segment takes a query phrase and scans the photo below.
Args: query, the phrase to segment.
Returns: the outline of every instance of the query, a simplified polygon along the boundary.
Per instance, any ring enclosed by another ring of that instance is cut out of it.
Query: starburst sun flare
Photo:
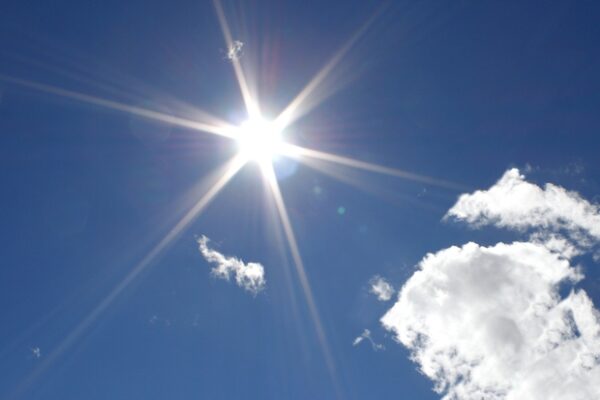
[[[260,112],[260,105],[251,91],[239,57],[229,57],[246,107],[248,119],[237,127],[203,111],[198,111],[196,119],[183,118],[94,96],[9,76],[0,75],[0,80],[17,85],[86,103],[97,107],[106,108],[182,127],[193,131],[213,134],[233,141],[238,149],[237,154],[225,163],[216,175],[211,177],[208,190],[198,194],[196,203],[162,239],[132,268],[128,274],[72,331],[27,380],[32,380],[74,342],[128,285],[169,246],[193,220],[197,217],[246,163],[255,162],[260,166],[263,179],[271,193],[275,208],[296,272],[332,381],[336,384],[336,368],[304,265],[295,235],[275,173],[273,162],[278,157],[288,157],[321,170],[326,163],[417,181],[425,184],[457,189],[463,188],[453,183],[389,167],[373,164],[343,156],[298,146],[284,141],[285,130],[301,117],[305,115],[327,96],[319,90],[356,41],[364,34],[375,18],[371,18],[351,38],[323,67],[278,116],[272,120],[263,117]],[[234,40],[220,2],[215,0],[214,4],[225,41],[228,48],[240,47],[239,41]]]

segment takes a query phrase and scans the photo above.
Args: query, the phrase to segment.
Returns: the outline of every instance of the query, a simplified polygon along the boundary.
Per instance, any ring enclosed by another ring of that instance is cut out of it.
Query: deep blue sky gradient
[[[280,238],[258,169],[251,164],[239,173],[206,211],[46,368],[39,369],[45,359],[162,237],[199,195],[194,186],[235,152],[235,146],[224,139],[81,103],[0,81],[0,319],[0,397],[31,399],[329,399],[335,395],[289,255],[277,247]],[[597,201],[600,194],[600,110],[600,5],[595,1],[563,2],[379,2],[347,1],[242,1],[223,4],[235,37],[245,43],[242,61],[254,70],[265,112],[274,116],[377,9],[385,8],[328,81],[338,90],[285,133],[292,142],[453,182],[475,189],[489,187],[508,167],[530,167],[529,178],[538,183],[552,181]],[[346,178],[361,183],[356,187],[292,162],[277,162],[281,186],[336,363],[341,392],[346,399],[404,398],[436,399],[429,382],[417,372],[404,349],[379,327],[378,320],[389,307],[368,294],[368,279],[379,273],[399,288],[425,253],[474,240],[486,245],[520,236],[495,230],[473,231],[440,220],[460,192],[409,181],[340,169]],[[0,73],[191,118],[195,106],[236,124],[244,120],[244,109],[211,1],[23,1],[3,3],[0,14]],[[232,284],[212,278],[194,240],[204,233],[219,251],[265,265],[267,289],[255,297]],[[591,259],[581,260],[588,278],[580,284],[600,304],[600,275]],[[352,340],[367,327],[387,351],[374,352],[367,343],[352,348]],[[36,346],[42,350],[39,360],[30,351]]]

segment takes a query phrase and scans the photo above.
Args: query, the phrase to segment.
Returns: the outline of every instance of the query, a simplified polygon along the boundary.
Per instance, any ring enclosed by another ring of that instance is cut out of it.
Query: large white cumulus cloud
[[[581,277],[568,261],[539,244],[517,242],[484,248],[472,242],[462,247],[453,247],[425,257],[418,270],[404,286],[398,301],[382,319],[384,326],[394,331],[399,341],[413,351],[413,356],[424,374],[436,382],[438,391],[445,394],[447,399],[600,399],[600,369],[597,361],[600,356],[600,328],[590,300],[584,292],[578,291],[561,300],[558,294],[559,283],[566,280],[576,280]]]
[[[576,254],[557,232],[567,233],[573,241],[583,230],[588,238],[596,237],[596,228],[586,220],[597,215],[597,208],[575,194],[550,184],[543,189],[529,183],[515,170],[509,170],[498,183],[488,190],[462,196],[448,214],[474,224],[485,222],[518,229],[533,228],[537,233],[526,242],[500,243],[486,248],[473,242],[460,247],[454,246],[426,256],[419,264],[418,269],[402,288],[397,301],[382,319],[383,326],[394,333],[397,340],[408,348],[423,374],[435,382],[435,388],[445,399],[474,400],[550,400],[579,400],[600,399],[600,327],[598,313],[587,294],[581,290],[573,290],[562,298],[558,292],[561,285],[572,283],[584,278],[569,258]]]

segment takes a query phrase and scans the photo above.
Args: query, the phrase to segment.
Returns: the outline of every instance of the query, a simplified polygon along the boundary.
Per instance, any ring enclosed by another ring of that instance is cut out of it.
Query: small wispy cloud
[[[229,280],[233,275],[237,285],[254,294],[256,294],[264,289],[266,282],[265,277],[264,268],[261,264],[252,262],[246,264],[240,259],[233,257],[228,257],[217,251],[208,247],[209,240],[206,236],[202,236],[198,239],[199,249],[204,258],[210,263],[216,264],[211,270],[212,275],[220,279]]]
[[[243,41],[235,40],[229,46],[227,50],[227,56],[226,54],[227,59],[232,61],[234,60],[238,60],[242,55],[244,45]]]
[[[355,338],[353,342],[353,346],[357,346],[362,342],[365,340],[369,341],[374,351],[384,350],[385,348],[384,344],[379,344],[375,342],[372,338],[371,333],[369,329],[365,329],[359,336]]]
[[[35,348],[31,348],[31,353],[33,357],[37,359],[41,357],[41,349],[38,347],[33,347]]]
[[[370,287],[370,292],[376,296],[379,301],[389,301],[392,297],[395,292],[393,286],[380,276],[376,275],[369,281]]]

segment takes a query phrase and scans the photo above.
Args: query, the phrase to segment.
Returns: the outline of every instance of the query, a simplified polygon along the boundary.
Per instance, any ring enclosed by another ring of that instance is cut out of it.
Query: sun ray
[[[380,13],[383,8],[379,8],[350,38],[317,73],[301,91],[279,115],[274,122],[281,130],[288,126],[307,113],[321,102],[327,96],[322,94],[315,99],[311,98],[323,84],[326,79],[349,51],[365,33]]]
[[[337,380],[336,366],[330,348],[325,331],[322,324],[321,319],[304,265],[295,236],[276,177],[273,167],[271,166],[262,169],[265,178],[269,185],[292,257],[303,292],[316,332],[326,364],[336,390],[339,392],[339,386]]]
[[[443,213],[447,210],[432,202],[432,196],[443,196],[446,198],[454,198],[454,193],[436,194],[438,192],[429,192],[425,188],[421,188],[419,192],[409,191],[400,191],[392,185],[388,185],[378,180],[368,179],[365,175],[365,171],[358,169],[352,169],[344,165],[332,163],[316,159],[312,159],[303,163],[305,166],[345,184],[349,185],[361,191],[377,197],[381,200],[393,206],[405,206],[408,204],[430,212]],[[427,198],[422,197],[428,193]]]
[[[329,162],[349,167],[385,175],[394,176],[400,178],[419,182],[448,189],[462,191],[469,190],[465,186],[448,181],[434,178],[394,168],[387,167],[358,160],[348,157],[306,148],[288,143],[280,147],[282,154],[311,166],[311,159]]]
[[[257,96],[253,96],[249,87],[240,62],[237,57],[231,57],[230,60],[233,66],[235,74],[249,118],[260,118],[260,111],[258,103],[255,99]],[[234,41],[220,0],[213,0],[214,5],[222,32],[228,49],[234,48]]]
[[[232,63],[235,75],[248,116],[248,121],[237,127],[204,113],[196,120],[178,117],[156,111],[57,87],[0,74],[0,80],[32,89],[93,105],[127,113],[236,140],[240,149],[239,153],[226,163],[217,176],[210,180],[212,185],[168,232],[68,334],[17,387],[17,394],[27,389],[33,380],[41,374],[81,337],[97,319],[113,302],[182,232],[208,205],[247,162],[254,161],[260,166],[271,204],[273,216],[277,221],[278,242],[287,259],[291,257],[325,363],[334,389],[338,397],[342,397],[335,361],[300,252],[298,244],[274,170],[273,159],[280,155],[296,159],[311,167],[330,172],[334,163],[340,171],[346,167],[410,180],[450,189],[465,190],[463,186],[451,182],[329,153],[282,142],[280,135],[284,129],[309,112],[331,93],[326,87],[333,73],[348,53],[366,33],[383,9],[381,6],[329,60],[283,110],[273,122],[262,119],[258,98],[251,88],[256,89],[247,78],[239,58],[234,54],[228,58]],[[213,0],[220,27],[228,49],[235,49],[243,44],[234,40],[220,0]],[[285,241],[289,252],[285,249]]]
[[[235,156],[220,169],[224,171],[210,188],[158,243],[134,267],[86,317],[64,338],[54,350],[47,355],[44,359],[17,388],[13,397],[18,397],[29,385],[86,331],[89,327],[124,290],[170,245],[179,235],[210,203],[243,166],[245,162],[241,156]]]
[[[206,119],[212,119],[214,123],[204,122],[178,117],[159,112],[125,104],[119,102],[98,97],[45,84],[0,74],[0,80],[39,91],[59,96],[102,107],[135,115],[150,119],[200,131],[226,137],[231,139],[235,139],[235,127],[219,120],[215,117],[209,116],[209,113],[201,112]]]

